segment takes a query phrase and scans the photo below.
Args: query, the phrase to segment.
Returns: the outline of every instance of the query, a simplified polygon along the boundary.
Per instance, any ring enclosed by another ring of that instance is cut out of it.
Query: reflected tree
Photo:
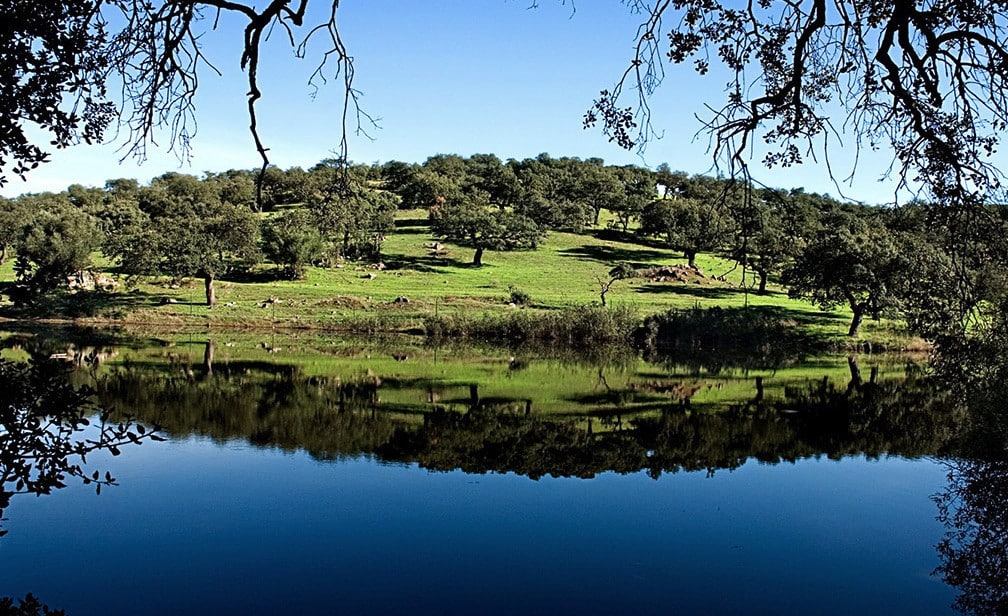
[[[1008,614],[1008,460],[989,462],[960,459],[949,461],[949,487],[934,497],[939,509],[938,520],[947,526],[946,535],[937,547],[942,563],[936,571],[947,583],[960,589],[961,593],[956,599],[954,607],[965,614]]]
[[[68,367],[55,361],[20,364],[0,359],[0,381],[5,385],[0,390],[0,517],[15,494],[43,495],[66,486],[68,479],[77,479],[86,485],[95,485],[98,494],[103,486],[117,484],[111,473],[86,468],[87,455],[103,450],[119,456],[120,447],[129,444],[139,444],[145,440],[163,440],[152,430],[129,420],[113,421],[112,410],[96,405],[92,390],[86,387],[74,387],[67,380]],[[7,532],[0,529],[0,537]]]
[[[969,414],[954,457],[947,460],[948,484],[945,490],[934,497],[938,510],[938,519],[947,529],[937,548],[941,563],[934,573],[960,590],[953,607],[966,614],[1008,614],[1008,416],[1005,412],[1005,403],[1008,399],[1008,362],[1004,358],[1004,327],[1000,323],[984,339],[985,344],[962,349],[963,355],[948,357],[937,365],[940,374],[954,385],[957,396],[966,401]]]
[[[65,616],[65,611],[53,609],[42,603],[33,595],[29,592],[24,599],[19,599],[16,606],[14,600],[9,597],[0,598],[0,616]]]

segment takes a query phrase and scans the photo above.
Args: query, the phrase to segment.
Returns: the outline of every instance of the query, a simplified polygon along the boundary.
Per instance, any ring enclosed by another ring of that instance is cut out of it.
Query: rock
[[[102,273],[95,273],[89,270],[81,270],[67,277],[67,287],[72,291],[90,291],[99,290],[108,292],[116,290],[119,286],[118,282],[112,278]]]

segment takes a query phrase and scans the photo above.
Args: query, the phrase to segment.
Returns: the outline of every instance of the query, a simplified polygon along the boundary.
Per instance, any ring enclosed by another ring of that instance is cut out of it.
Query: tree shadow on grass
[[[428,217],[415,217],[413,218],[399,218],[394,221],[394,226],[397,232],[417,232],[413,229],[429,230],[430,225]],[[404,231],[404,229],[410,229],[410,231]]]
[[[283,267],[270,267],[248,271],[236,270],[228,273],[218,278],[219,281],[237,283],[262,284],[283,281],[290,281],[292,280],[286,273]]]
[[[397,226],[394,233],[398,236],[414,235],[431,236],[431,233],[429,228],[425,226],[415,226],[399,227]]]
[[[710,286],[687,283],[646,283],[633,286],[634,292],[652,294],[668,294],[714,300],[720,300],[737,297],[744,295],[744,290],[735,287],[723,286]]]
[[[449,269],[467,268],[472,267],[471,263],[448,257],[431,255],[423,256],[393,255],[385,255],[383,260],[386,270],[397,271],[410,270],[427,273],[442,273]]]
[[[621,262],[625,262],[636,268],[643,268],[653,265],[654,261],[661,259],[668,259],[669,255],[667,251],[662,251],[646,248],[637,249],[604,245],[585,245],[563,250],[558,252],[562,255],[567,255],[575,257],[581,260],[595,261],[606,264],[613,264]]]
[[[136,290],[124,293],[112,293],[101,291],[80,291],[73,293],[56,293],[30,301],[16,301],[13,305],[0,307],[0,316],[15,319],[31,319],[61,317],[73,318],[102,316],[112,318],[118,318],[138,309],[155,307],[166,302],[168,296]],[[11,296],[12,285],[0,289],[0,294]]]
[[[587,231],[586,234],[600,241],[615,242],[638,245],[643,247],[663,251],[665,255],[670,249],[662,240],[636,234],[631,232],[624,232],[617,229],[606,228],[602,229],[595,229]]]

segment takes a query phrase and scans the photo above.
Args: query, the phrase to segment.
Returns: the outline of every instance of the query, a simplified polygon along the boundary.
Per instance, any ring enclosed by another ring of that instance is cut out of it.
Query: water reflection
[[[987,362],[984,377],[960,388],[960,395],[967,401],[970,412],[961,432],[955,458],[946,461],[948,481],[947,488],[934,497],[939,512],[938,518],[946,527],[945,535],[937,546],[941,562],[935,573],[941,576],[946,583],[961,590],[954,607],[965,614],[1008,614],[1008,412],[1008,384],[1004,359]]]
[[[774,373],[748,374],[748,367],[722,360],[713,370],[676,358],[636,367],[625,362],[591,366],[587,360],[576,366],[578,388],[504,389],[489,382],[484,371],[453,366],[433,371],[365,368],[380,362],[362,361],[358,370],[308,370],[307,365],[233,352],[226,344],[200,339],[147,354],[121,352],[110,346],[78,353],[45,344],[25,345],[36,359],[28,364],[0,363],[3,382],[13,384],[0,390],[0,410],[4,410],[1,507],[14,492],[47,493],[73,478],[105,485],[115,479],[84,470],[84,455],[101,448],[111,451],[146,436],[125,414],[158,424],[174,436],[204,435],[223,441],[239,439],[258,446],[307,451],[320,460],[366,457],[438,471],[462,470],[469,473],[513,473],[535,479],[546,476],[591,478],[603,473],[645,473],[653,478],[686,470],[714,474],[739,467],[751,459],[774,464],[813,457],[937,457],[949,465],[948,486],[935,498],[946,535],[934,538],[941,563],[935,574],[961,591],[955,607],[964,613],[1007,614],[1008,606],[1008,465],[1004,460],[1005,423],[1000,390],[975,383],[964,391],[919,370],[885,371],[856,357],[839,358],[840,371],[810,369],[782,385]],[[501,370],[504,379],[516,380],[536,374],[538,359],[512,356]],[[422,361],[419,353],[372,351],[401,365]],[[705,374],[735,374],[736,378],[721,391]],[[100,426],[87,426],[86,419],[96,413]],[[96,395],[72,385],[89,382]],[[62,364],[38,359],[62,354]],[[121,409],[122,417],[100,410]],[[12,463],[7,451],[20,451]]]
[[[1008,614],[1008,461],[984,462],[975,460],[957,459],[949,462],[949,484],[947,489],[935,497],[939,512],[938,519],[949,529],[937,547],[942,564],[936,571],[948,584],[961,590],[955,604],[956,609],[967,614]]]
[[[68,479],[77,479],[88,485],[94,485],[99,495],[102,486],[115,485],[115,480],[110,471],[91,470],[86,467],[87,455],[106,450],[118,456],[121,447],[160,438],[142,424],[134,423],[127,418],[112,419],[110,410],[96,406],[90,388],[72,386],[68,379],[71,369],[65,362],[57,360],[36,360],[21,364],[0,359],[0,448],[0,520],[13,495],[21,494],[43,495],[64,487]],[[0,537],[8,532],[0,529]]]
[[[658,379],[630,381],[621,388],[609,387],[600,368],[601,390],[572,397],[571,413],[538,414],[540,399],[483,395],[480,383],[450,384],[430,378],[383,377],[366,373],[350,377],[304,376],[298,366],[250,361],[229,361],[225,367],[213,368],[214,344],[205,344],[202,365],[171,365],[155,371],[143,366],[124,366],[101,377],[97,391],[106,405],[128,409],[142,419],[158,418],[166,431],[178,435],[201,434],[221,440],[242,439],[257,445],[305,450],[321,460],[370,455],[389,462],[415,463],[432,470],[460,469],[470,473],[511,472],[536,478],[544,475],[590,477],[609,470],[624,473],[646,471],[653,477],[680,471],[735,469],[749,459],[775,463],[815,456],[843,457],[851,455],[946,456],[963,417],[961,407],[923,375],[881,379],[876,370],[865,380],[854,358],[849,360],[850,378],[839,382],[826,376],[789,384],[782,393],[767,396],[763,376],[748,380],[750,392],[743,400],[726,400],[718,412],[699,411],[689,403],[699,386]],[[625,409],[628,401],[650,401]]]

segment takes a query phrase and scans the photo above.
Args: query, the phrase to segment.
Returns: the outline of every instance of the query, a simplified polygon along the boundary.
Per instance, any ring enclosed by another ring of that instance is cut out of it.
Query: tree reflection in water
[[[980,377],[967,381],[960,391],[970,410],[969,420],[965,422],[956,457],[946,462],[948,469],[948,487],[934,497],[939,511],[938,519],[947,527],[945,535],[937,547],[941,562],[935,573],[961,591],[953,607],[964,613],[982,615],[1008,615],[1008,403],[1008,365],[1000,352],[982,354],[972,353],[974,363],[984,357],[995,358],[972,372]]]
[[[982,615],[990,614],[1003,615],[1008,614],[1008,461],[985,462],[976,460],[957,459],[949,462],[949,487],[935,497],[939,510],[938,518],[947,528],[945,536],[937,547],[942,563],[936,571],[947,583],[960,589],[961,593],[954,606],[963,613]]]
[[[128,444],[139,444],[144,440],[162,440],[154,431],[127,419],[112,421],[111,410],[96,406],[91,388],[72,386],[67,379],[71,368],[64,362],[35,360],[24,365],[0,359],[0,446],[0,521],[12,497],[17,494],[43,495],[65,486],[68,478],[80,479],[84,484],[95,485],[98,494],[103,486],[115,485],[116,480],[109,471],[90,470],[85,467],[87,455],[99,451],[107,451],[119,456],[119,448]],[[8,532],[0,529],[0,537]]]
[[[812,379],[769,395],[762,379],[754,379],[751,398],[726,404],[719,412],[698,412],[677,401],[680,390],[670,391],[667,403],[650,407],[646,413],[623,415],[623,402],[645,396],[660,398],[668,383],[647,381],[625,389],[610,388],[599,371],[605,394],[591,393],[578,398],[579,411],[567,417],[536,414],[537,400],[488,397],[479,383],[457,384],[363,374],[351,378],[304,376],[296,366],[250,361],[214,365],[216,345],[208,341],[194,364],[165,366],[123,365],[94,380],[96,392],[67,385],[67,367],[47,361],[23,365],[0,361],[0,377],[7,386],[0,392],[1,507],[17,492],[45,494],[73,478],[103,486],[115,482],[113,476],[85,472],[86,454],[103,449],[117,454],[119,446],[152,437],[139,425],[111,414],[105,408],[120,408],[182,437],[197,433],[224,440],[242,438],[256,445],[303,450],[322,460],[366,456],[438,470],[461,469],[469,473],[512,472],[535,478],[547,475],[589,477],[605,472],[662,474],[735,468],[752,459],[774,463],[816,456],[931,456],[947,461],[948,488],[935,497],[939,519],[948,529],[937,547],[941,563],[935,573],[961,592],[954,607],[968,614],[1008,614],[1008,462],[1004,407],[993,401],[1008,399],[987,384],[1001,380],[1001,372],[971,384],[972,395],[919,372],[909,372],[904,379],[884,379],[849,360],[849,380]],[[411,404],[392,390],[421,391]],[[97,425],[88,425],[88,417],[98,417]],[[95,392],[104,406],[94,405]]]

